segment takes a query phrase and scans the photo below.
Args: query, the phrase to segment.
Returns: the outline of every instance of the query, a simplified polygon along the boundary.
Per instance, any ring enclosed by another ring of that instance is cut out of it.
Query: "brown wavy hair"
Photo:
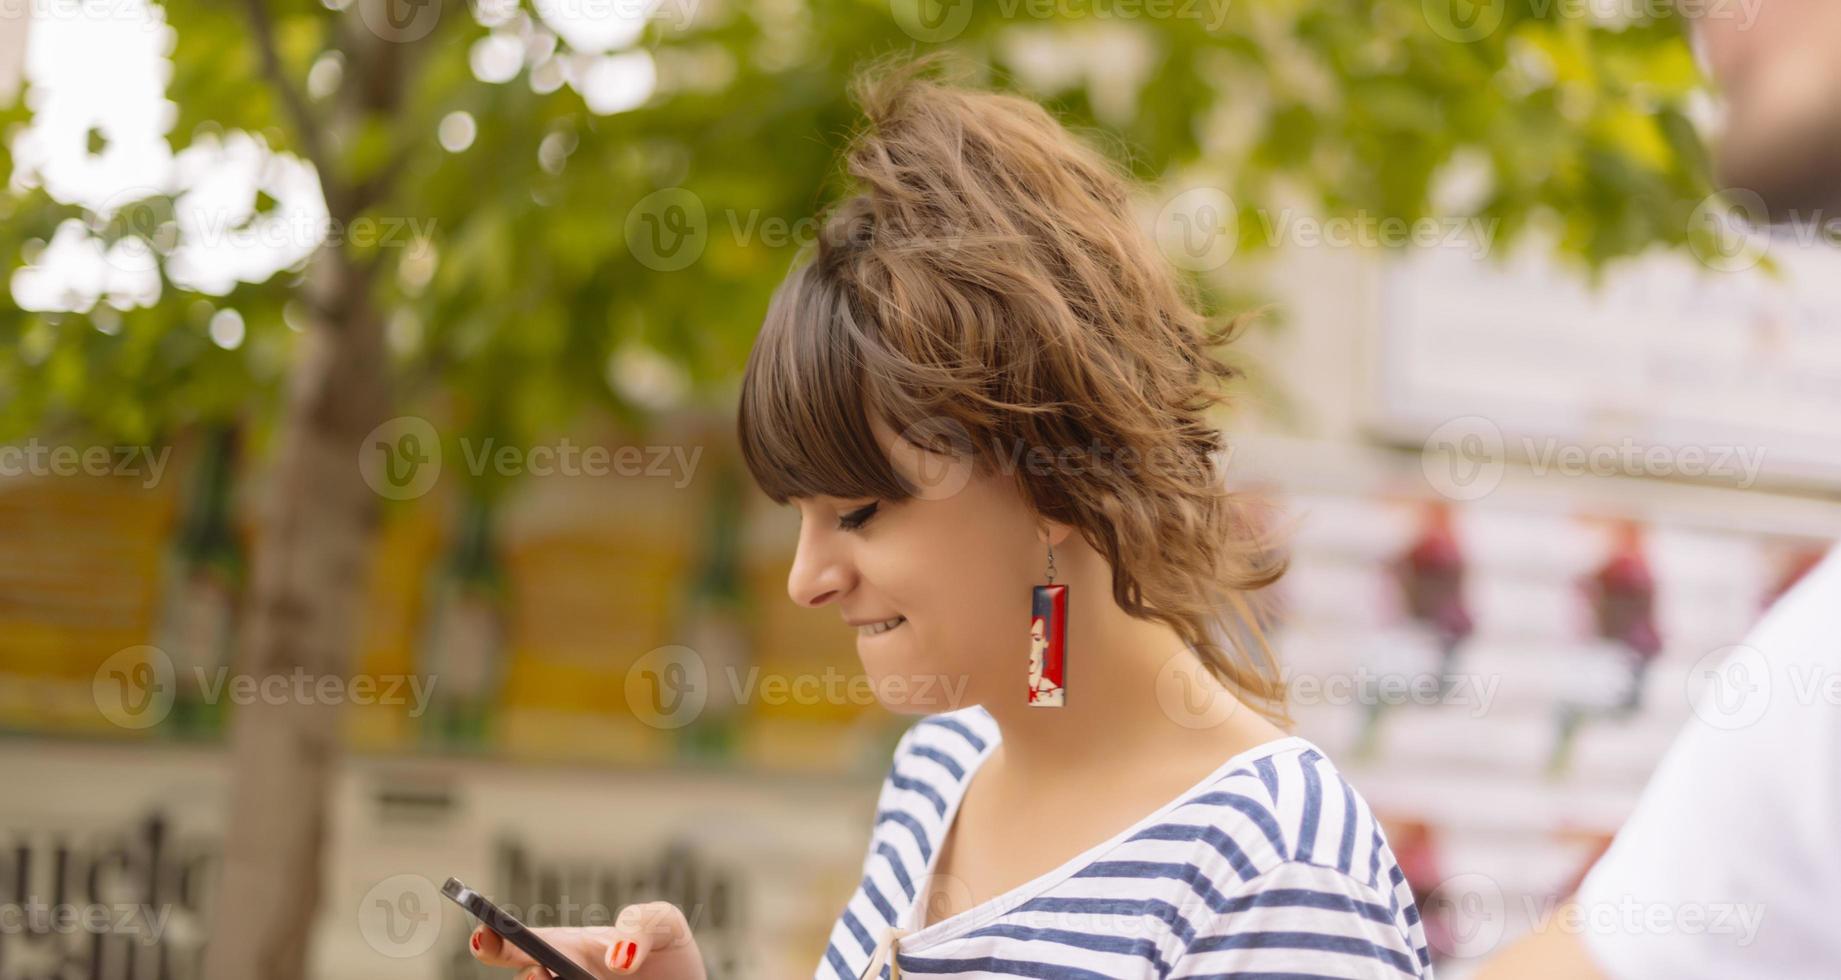
[[[817,241],[803,252],[774,296],[746,366],[738,414],[739,443],[751,475],[776,504],[813,496],[900,501],[915,495],[883,454],[869,425],[871,414],[921,448],[970,455],[980,472],[992,473],[1027,450],[1110,461],[1044,476],[1012,468],[1016,485],[1037,515],[1075,528],[1111,564],[1113,598],[1132,616],[1167,623],[1188,643],[1211,673],[1269,719],[1288,727],[1285,690],[1254,593],[1282,576],[1286,560],[1268,538],[1261,500],[1225,486],[1222,434],[1205,417],[1243,373],[1212,353],[1240,333],[1244,316],[1218,323],[1202,313],[1191,285],[1174,273],[1132,216],[1129,177],[1031,100],[929,77],[943,55],[883,61],[858,74],[850,93],[866,120],[843,153],[854,192],[821,211]]]

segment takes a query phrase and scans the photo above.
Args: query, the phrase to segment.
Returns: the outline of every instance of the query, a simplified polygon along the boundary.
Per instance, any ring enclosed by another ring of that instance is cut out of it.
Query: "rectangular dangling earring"
[[[1030,643],[1028,703],[1033,706],[1063,706],[1065,697],[1066,640],[1068,603],[1068,586],[1053,584],[1055,575],[1054,555],[1051,544],[1048,550],[1047,572],[1048,584],[1033,586]]]

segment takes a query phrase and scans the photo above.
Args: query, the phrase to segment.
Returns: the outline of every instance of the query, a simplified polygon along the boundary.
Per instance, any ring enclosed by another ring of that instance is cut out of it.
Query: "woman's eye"
[[[879,505],[874,502],[840,516],[838,527],[842,530],[855,530],[863,526],[876,512]]]

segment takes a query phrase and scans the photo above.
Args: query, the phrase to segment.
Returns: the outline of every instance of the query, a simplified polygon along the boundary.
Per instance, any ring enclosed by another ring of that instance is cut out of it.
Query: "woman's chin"
[[[894,713],[920,715],[952,710],[964,706],[970,675],[947,671],[925,663],[926,658],[915,655],[911,649],[896,650],[859,643],[859,658],[873,695],[883,707]]]

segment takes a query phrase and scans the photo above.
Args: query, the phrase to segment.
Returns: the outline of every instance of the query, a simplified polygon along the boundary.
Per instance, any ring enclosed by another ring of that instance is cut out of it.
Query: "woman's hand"
[[[625,906],[611,926],[538,928],[529,930],[602,980],[625,976],[637,976],[654,980],[706,980],[702,957],[682,911],[668,902],[652,902]],[[474,957],[487,965],[520,969],[516,980],[551,980],[551,974],[522,951],[482,924],[474,930],[469,941]]]

